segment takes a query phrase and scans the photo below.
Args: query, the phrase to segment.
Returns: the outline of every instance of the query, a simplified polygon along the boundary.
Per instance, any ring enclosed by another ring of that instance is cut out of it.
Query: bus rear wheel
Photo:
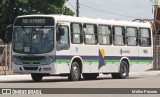
[[[81,76],[80,68],[78,63],[76,61],[72,63],[71,66],[70,74],[68,75],[68,79],[71,81],[76,81],[80,80]]]
[[[120,65],[120,72],[118,73],[111,73],[113,79],[126,79],[124,78],[128,77],[129,73],[128,63],[126,61],[122,61]]]
[[[43,75],[41,74],[36,73],[32,73],[31,76],[33,81],[38,82],[42,81]]]
[[[87,80],[95,80],[99,74],[97,73],[85,73],[83,74],[82,74],[84,79]]]

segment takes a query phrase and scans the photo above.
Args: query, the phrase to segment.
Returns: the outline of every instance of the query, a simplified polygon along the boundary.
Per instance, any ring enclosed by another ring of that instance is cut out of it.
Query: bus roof
[[[144,23],[140,22],[134,22],[126,21],[122,21],[111,19],[113,20],[99,19],[101,18],[96,19],[84,17],[79,17],[64,15],[52,14],[50,15],[27,15],[19,16],[16,18],[27,17],[52,17],[56,20],[54,21],[65,22],[75,22],[84,23],[99,24],[109,25],[124,26],[139,27],[151,28],[151,24],[148,22]]]

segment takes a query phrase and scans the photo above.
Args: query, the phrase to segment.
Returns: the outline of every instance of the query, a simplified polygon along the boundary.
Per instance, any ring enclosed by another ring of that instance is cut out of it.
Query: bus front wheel
[[[31,76],[33,80],[33,81],[38,82],[40,82],[42,80],[43,76],[42,74],[37,74],[39,73],[35,74],[37,73],[32,73]]]
[[[80,80],[81,76],[80,68],[78,63],[76,61],[72,63],[71,66],[70,74],[68,75],[68,79],[71,81],[76,81]]]
[[[128,77],[129,73],[128,63],[126,61],[122,61],[120,65],[120,72],[118,73],[113,73],[111,74],[113,79],[126,79],[124,78]]]

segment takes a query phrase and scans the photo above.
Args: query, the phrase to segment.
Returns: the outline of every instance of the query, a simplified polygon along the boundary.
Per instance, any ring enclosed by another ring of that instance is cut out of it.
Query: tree
[[[74,15],[75,13],[70,10],[70,9],[65,6],[65,3],[69,0],[0,0],[0,38],[6,43],[7,43],[11,42],[12,36],[12,26],[16,17],[20,15],[35,14],[59,14],[70,15]]]

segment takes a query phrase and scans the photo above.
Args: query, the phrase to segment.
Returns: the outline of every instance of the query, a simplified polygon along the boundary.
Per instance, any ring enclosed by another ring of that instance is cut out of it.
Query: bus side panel
[[[99,48],[100,53],[104,53],[104,57],[105,56],[103,61],[104,61],[105,64],[104,65],[100,64],[99,63],[100,67],[99,65],[100,69],[99,67],[99,72],[110,73],[114,72],[118,72],[118,69],[120,60],[114,61],[113,57],[114,59],[114,55],[115,57],[118,53],[119,54],[118,50],[114,49],[116,50],[113,49],[116,47],[109,45],[111,46],[107,45],[109,46],[105,45],[100,45]],[[101,57],[101,54],[99,54],[99,57]]]
[[[129,63],[130,67],[129,69],[131,69],[128,71],[132,72],[136,72],[140,71],[140,65],[138,64],[139,62],[139,55],[138,46],[129,46],[125,48],[129,48],[130,52],[129,56],[128,56],[130,64]]]
[[[92,45],[78,44],[71,44],[71,56],[77,56],[81,57],[83,62],[82,63],[82,73],[94,73],[98,72],[98,45]]]
[[[152,54],[153,50],[152,52],[153,48],[151,47],[139,47],[139,58],[140,56],[139,60],[139,64],[141,68],[141,71],[143,71],[151,69],[153,66],[153,52]]]
[[[129,66],[130,71],[138,70],[138,71],[140,70],[140,66],[138,66],[138,47],[134,47],[122,46],[102,46],[99,48],[104,49],[105,49],[106,59],[105,57],[105,62],[107,62],[106,65],[106,72],[119,72],[120,66],[120,64],[123,59],[127,59],[128,60],[130,64],[128,64]]]
[[[70,73],[70,65],[71,59],[70,54],[70,50],[60,50],[62,51],[57,51],[56,54],[56,74],[65,73]]]

